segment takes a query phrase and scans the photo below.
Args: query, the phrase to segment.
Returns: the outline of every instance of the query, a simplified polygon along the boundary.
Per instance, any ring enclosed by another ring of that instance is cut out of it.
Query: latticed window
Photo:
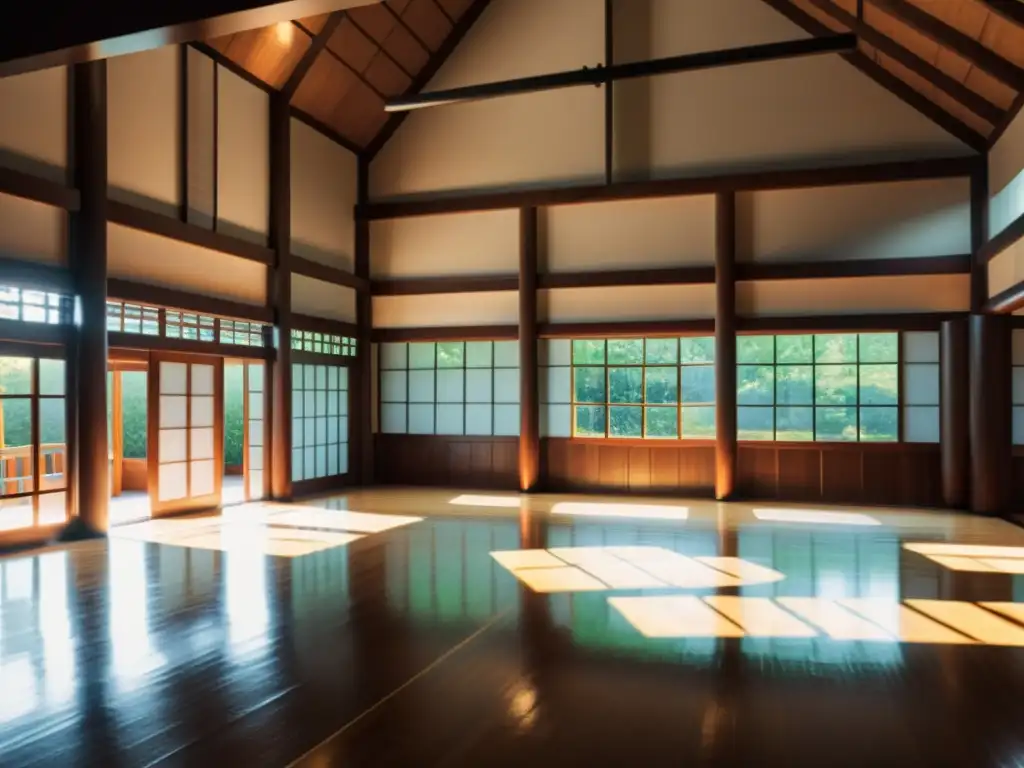
[[[293,330],[291,338],[291,349],[298,351],[303,351],[318,354],[352,357],[356,355],[356,339],[349,337],[302,330]]]
[[[4,286],[0,286],[0,319],[49,324],[53,325],[70,323],[72,314],[72,301],[70,297],[55,293]]]
[[[167,310],[165,314],[165,335],[169,338],[175,338],[213,342],[215,338],[215,326],[216,322],[213,316]]]
[[[155,307],[108,300],[107,305],[107,331],[131,333],[154,336],[160,335],[159,314],[159,309]]]
[[[263,346],[263,324],[245,321],[221,319],[219,329],[220,343],[248,346]]]

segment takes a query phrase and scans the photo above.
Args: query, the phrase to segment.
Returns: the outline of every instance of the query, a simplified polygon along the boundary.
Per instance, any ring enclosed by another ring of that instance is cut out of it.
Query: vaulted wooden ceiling
[[[287,95],[293,107],[338,135],[354,148],[375,152],[393,132],[403,117],[384,112],[384,99],[420,91],[492,0],[386,0],[373,4],[209,40],[209,46],[240,69]],[[863,17],[857,18],[858,0],[762,0],[814,35],[853,31],[859,35],[858,51],[845,56],[853,65],[976,149],[985,150],[1024,101],[1024,0],[863,0]]]

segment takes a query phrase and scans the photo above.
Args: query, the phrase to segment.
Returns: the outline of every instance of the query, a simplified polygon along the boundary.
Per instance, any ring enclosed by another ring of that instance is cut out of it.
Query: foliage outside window
[[[215,342],[245,346],[264,347],[264,324],[172,309],[165,309],[161,320],[161,309],[155,306],[135,304],[110,299],[107,303],[107,327],[108,331],[207,342]]]
[[[357,342],[354,338],[308,331],[293,330],[291,338],[291,349],[319,354],[351,357],[356,355]]]
[[[115,301],[107,301],[107,331],[130,333],[153,336],[160,335],[159,311],[158,307],[147,306]]]
[[[4,286],[0,286],[0,319],[55,325],[70,323],[72,310],[72,298],[54,293]]]
[[[898,369],[898,333],[869,333],[762,336],[744,336],[737,340],[737,378],[738,436],[740,440],[818,441],[897,441],[898,435],[899,374]]]
[[[644,438],[674,439],[679,438],[714,438],[715,432],[714,338],[709,337],[572,340],[572,382],[573,434],[578,437]]]

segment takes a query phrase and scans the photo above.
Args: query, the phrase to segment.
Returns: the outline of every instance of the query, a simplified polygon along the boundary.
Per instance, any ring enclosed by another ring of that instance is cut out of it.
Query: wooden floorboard
[[[453,506],[459,491],[387,489],[294,506],[240,508],[227,515],[120,528],[108,539],[0,557],[0,766],[509,766],[533,765],[884,766],[999,766],[1015,764],[1024,702],[1024,573],[1024,530],[1001,521],[943,512],[759,505],[610,497],[485,495]],[[296,557],[267,556],[269,541],[314,540],[324,529],[357,531],[363,538]],[[491,552],[537,550],[580,581],[563,583],[546,574],[493,558]],[[840,628],[791,607],[790,598],[812,598],[814,610],[845,617]],[[724,556],[760,569],[741,577],[730,571]],[[880,635],[874,641],[842,639],[850,627]],[[618,564],[613,573],[579,557],[596,557]],[[657,626],[637,618],[656,603]],[[1002,548],[945,551],[946,544]],[[709,614],[719,628],[705,633]]]

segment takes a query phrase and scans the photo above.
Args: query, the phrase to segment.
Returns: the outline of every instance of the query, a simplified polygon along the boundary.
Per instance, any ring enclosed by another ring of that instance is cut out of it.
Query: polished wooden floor
[[[458,491],[367,491],[293,506],[249,505],[212,518],[165,521],[116,529],[111,539],[0,557],[0,766],[607,766],[1020,766],[1024,757],[1024,530],[1004,522],[949,514],[867,509],[805,508],[571,497],[462,496]]]

